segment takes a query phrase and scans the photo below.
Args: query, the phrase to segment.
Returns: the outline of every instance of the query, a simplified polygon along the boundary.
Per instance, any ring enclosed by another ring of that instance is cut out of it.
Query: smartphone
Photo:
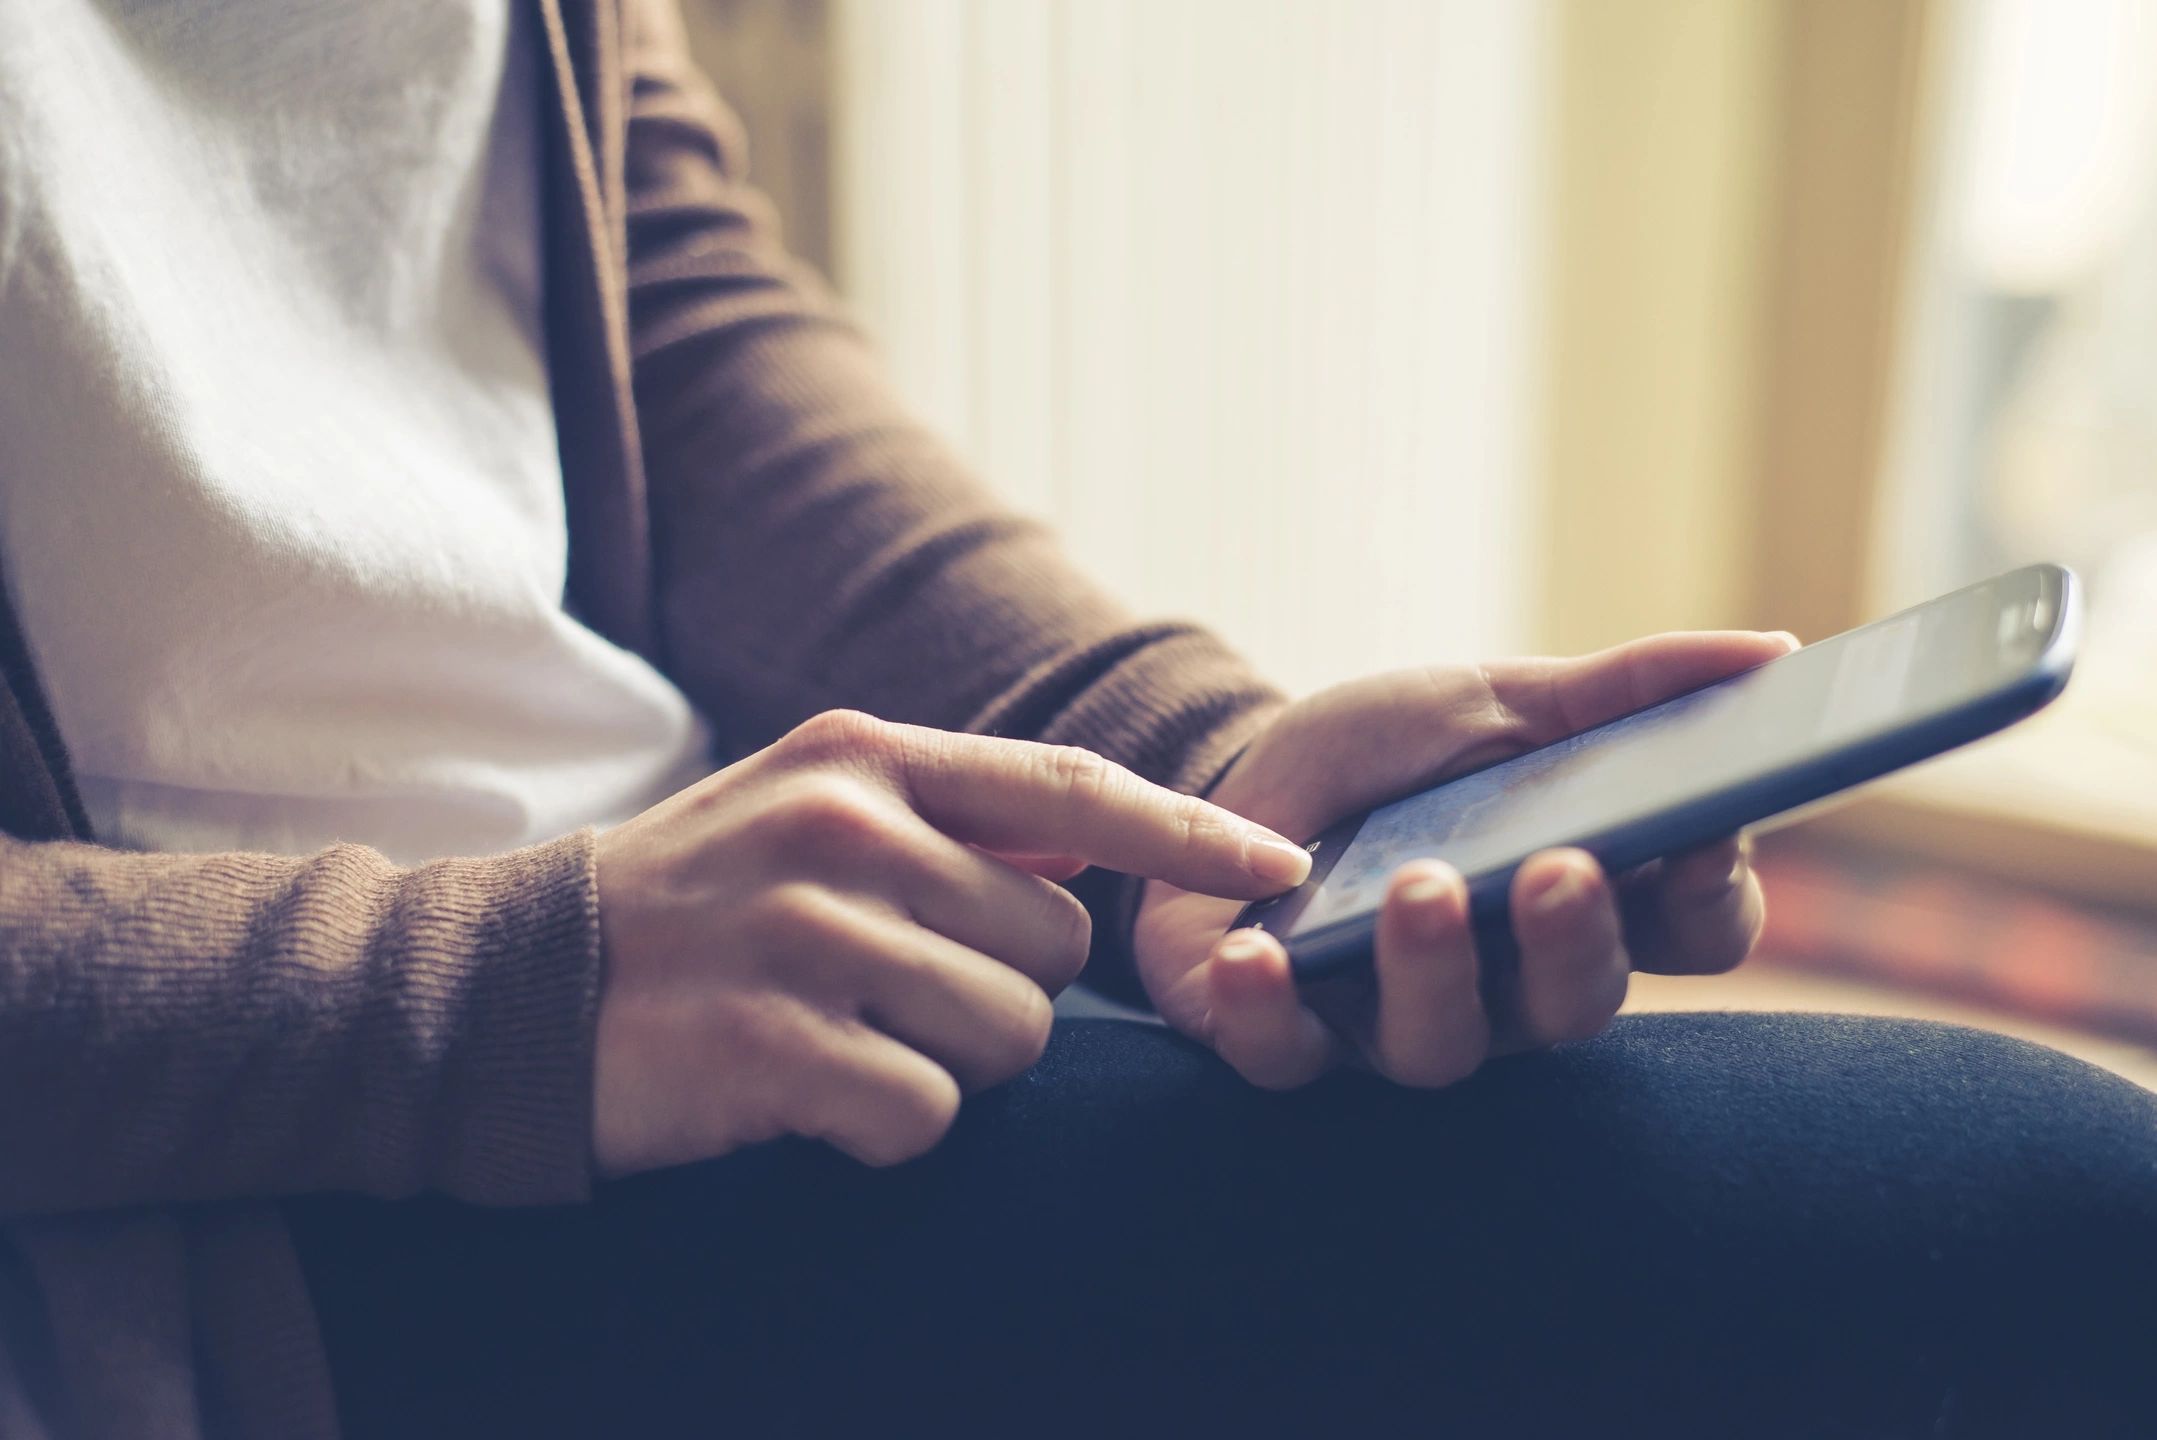
[[[1378,908],[1392,872],[1412,858],[1439,858],[1459,869],[1469,889],[1471,917],[1482,935],[1507,935],[1505,911],[1513,873],[1535,852],[1562,845],[1584,848],[1612,872],[1701,844],[1998,731],[2038,710],[2062,692],[2071,670],[2080,626],[2080,584],[2068,569],[2046,563],[2016,570],[1812,645],[1737,675],[1340,821],[1308,844],[1315,860],[1308,881],[1290,892],[1246,906],[1235,924],[1265,928],[1283,941],[1298,980],[1319,980],[1368,966]]]

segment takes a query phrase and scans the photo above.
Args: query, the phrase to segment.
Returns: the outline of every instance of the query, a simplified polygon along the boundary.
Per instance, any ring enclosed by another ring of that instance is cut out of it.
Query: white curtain
[[[1302,688],[1382,667],[1515,649],[1529,636],[1537,512],[1535,426],[1547,13],[1535,0],[844,0],[837,11],[836,238],[838,276],[913,398],[1016,503],[1052,518],[1091,569],[1144,611],[1194,616],[1220,628],[1289,686]]]

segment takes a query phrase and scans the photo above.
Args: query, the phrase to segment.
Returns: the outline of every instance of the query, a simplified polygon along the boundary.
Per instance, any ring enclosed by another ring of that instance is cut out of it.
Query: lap
[[[2100,1434],[2152,1398],[2131,1392],[2130,1366],[2157,1319],[2157,1098],[2068,1058],[1992,1035],[1912,1022],[1747,1014],[1627,1018],[1596,1042],[1502,1062],[1448,1092],[1415,1094],[1346,1075],[1286,1096],[1256,1091],[1165,1030],[1114,1022],[1066,1023],[1028,1076],[968,1103],[950,1140],[921,1162],[868,1171],[814,1144],[790,1142],[601,1188],[589,1206],[487,1212],[440,1201],[311,1200],[290,1207],[354,1435],[513,1427],[521,1433],[768,1433],[956,1428],[1068,1433],[1108,1425],[1279,1433],[1422,1417],[1507,1435],[1555,1432],[1625,1412],[1670,1433],[2018,1434],[2015,1408],[2054,1433],[2065,1406]]]

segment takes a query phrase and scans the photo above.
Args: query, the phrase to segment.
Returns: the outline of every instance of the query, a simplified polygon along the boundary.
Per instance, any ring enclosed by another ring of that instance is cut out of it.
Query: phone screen
[[[1289,939],[1375,910],[1392,873],[1408,859],[1443,858],[1469,878],[1514,866],[1534,851],[1612,831],[1645,813],[1668,810],[1979,701],[2037,662],[2053,632],[2062,596],[2053,571],[2038,567],[2002,577],[1809,647],[1759,668],[1375,809],[1345,839],[1339,826],[1318,843],[1345,846],[1314,882],[1290,925]]]

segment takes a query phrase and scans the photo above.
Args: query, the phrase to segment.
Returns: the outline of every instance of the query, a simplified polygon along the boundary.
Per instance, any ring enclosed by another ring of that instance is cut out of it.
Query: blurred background
[[[1740,625],[1822,636],[2029,558],[2075,564],[2093,599],[2084,665],[2064,702],[2011,735],[1914,772],[1762,842],[1775,913],[1762,962],[1730,981],[1641,983],[1635,1005],[1794,1006],[1941,1015],[2036,1035],[2157,1084],[2157,0],[684,0],[700,56],[750,128],[757,177],[781,207],[793,246],[831,275],[883,348],[900,385],[1014,503],[1054,520],[1089,566],[1140,608],[1207,620],[1294,689],[1395,665],[1525,650],[1579,651],[1658,629]]]

